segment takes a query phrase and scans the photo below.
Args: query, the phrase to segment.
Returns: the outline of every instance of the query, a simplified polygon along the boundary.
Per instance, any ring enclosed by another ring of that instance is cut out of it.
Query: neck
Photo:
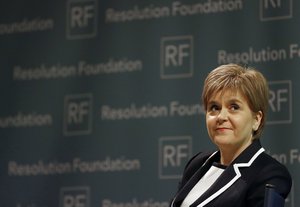
[[[221,155],[220,162],[222,165],[229,166],[232,162],[237,156],[235,156],[230,153],[226,153],[223,151],[221,151]]]
[[[252,143],[250,142],[245,145],[242,146],[244,147],[237,148],[225,146],[226,147],[220,147],[220,153],[221,155],[220,162],[222,165],[229,166],[244,150]]]

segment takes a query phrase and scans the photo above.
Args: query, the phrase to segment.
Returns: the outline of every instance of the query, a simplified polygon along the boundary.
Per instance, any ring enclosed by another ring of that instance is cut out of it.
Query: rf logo
[[[97,1],[95,0],[69,0],[67,3],[67,38],[70,39],[79,39],[90,38],[96,36],[97,30]]]
[[[60,207],[89,207],[90,205],[90,191],[89,187],[65,187],[60,190]]]
[[[161,78],[164,79],[177,78],[181,78],[192,77],[193,73],[193,36],[176,36],[174,37],[168,37],[162,38],[161,43]]]
[[[292,6],[293,0],[260,0],[260,17],[261,21],[266,21],[275,20],[292,18]]]
[[[188,161],[192,154],[192,138],[189,136],[177,136],[175,137],[161,137],[159,141],[159,178],[162,179],[173,179],[180,178],[183,169],[187,161]]]
[[[91,94],[79,94],[75,95],[68,95],[65,97],[64,104],[64,114],[65,112],[64,121],[64,134],[68,136],[77,135],[83,135],[91,133],[92,129],[92,99],[93,99]]]
[[[270,124],[284,124],[291,123],[292,121],[292,82],[289,80],[285,81],[279,81],[269,82],[270,93],[269,104],[269,117],[267,123]]]

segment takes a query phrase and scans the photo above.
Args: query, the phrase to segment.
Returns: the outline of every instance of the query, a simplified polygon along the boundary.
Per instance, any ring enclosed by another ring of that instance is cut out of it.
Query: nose
[[[218,120],[219,122],[223,122],[228,120],[228,110],[227,112],[226,108],[221,108],[223,109],[220,109],[218,116]]]

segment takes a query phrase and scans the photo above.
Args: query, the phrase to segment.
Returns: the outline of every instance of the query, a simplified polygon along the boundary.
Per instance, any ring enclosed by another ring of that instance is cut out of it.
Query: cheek
[[[215,123],[215,119],[212,117],[206,116],[206,126],[209,133],[211,132],[213,127],[214,127]]]
[[[215,124],[217,121],[217,116],[207,115],[206,116],[206,124]]]
[[[253,120],[251,119],[236,119],[232,121],[232,125],[237,129],[241,130],[242,131],[247,131],[251,130],[252,132]]]
[[[210,117],[208,116],[206,116],[206,121],[205,119],[207,128],[209,128],[209,126],[210,126],[212,121]]]

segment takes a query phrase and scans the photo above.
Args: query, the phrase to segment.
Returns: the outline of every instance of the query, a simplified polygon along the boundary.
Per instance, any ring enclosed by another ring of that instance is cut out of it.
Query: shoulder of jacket
[[[287,166],[286,168],[285,164],[280,162],[265,152],[263,153],[262,153],[258,160],[260,166],[264,166],[265,167],[261,169],[265,169],[264,168],[266,169],[271,168],[275,170],[276,169],[277,169],[283,172],[288,173]]]

